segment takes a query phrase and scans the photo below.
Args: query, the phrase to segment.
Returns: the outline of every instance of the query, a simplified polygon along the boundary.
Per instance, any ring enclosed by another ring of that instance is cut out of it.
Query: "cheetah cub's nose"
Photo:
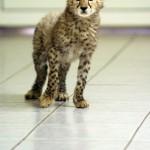
[[[80,7],[83,12],[84,14],[87,8],[88,7],[86,7]]]

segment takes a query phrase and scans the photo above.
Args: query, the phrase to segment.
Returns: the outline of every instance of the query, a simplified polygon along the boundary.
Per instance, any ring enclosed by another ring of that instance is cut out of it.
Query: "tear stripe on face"
[[[89,0],[88,0],[88,4],[91,9],[92,7],[90,4]]]

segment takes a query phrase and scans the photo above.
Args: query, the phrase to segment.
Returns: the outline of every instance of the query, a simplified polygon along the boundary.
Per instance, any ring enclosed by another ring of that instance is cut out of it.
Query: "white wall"
[[[2,6],[2,0],[0,0],[0,10]]]
[[[41,17],[45,15],[48,11],[55,11],[62,10],[65,6],[65,4],[66,0],[0,0],[0,26],[28,26],[35,25]],[[102,12],[101,17],[102,15],[102,24],[105,26],[150,26],[150,0],[104,0],[105,7]]]
[[[29,8],[36,9],[40,8],[38,9],[43,8],[61,8],[65,6],[66,0],[4,0],[5,9],[6,8],[16,8],[14,9],[21,8]]]

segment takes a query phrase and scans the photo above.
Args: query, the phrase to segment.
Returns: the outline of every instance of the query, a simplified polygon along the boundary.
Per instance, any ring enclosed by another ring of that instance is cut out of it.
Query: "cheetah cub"
[[[66,86],[65,82],[67,73],[69,69],[71,62],[79,57],[79,64],[78,68],[77,81],[74,93],[73,100],[74,103],[77,108],[85,108],[89,106],[89,105],[83,96],[83,93],[86,83],[87,76],[90,68],[90,62],[92,55],[95,50],[96,46],[96,39],[97,29],[99,28],[100,24],[99,12],[103,6],[103,0],[67,0],[67,5],[65,10],[62,14],[57,17],[49,14],[45,17],[37,24],[34,35],[33,40],[33,47],[34,49],[33,54],[33,58],[36,74],[36,78],[34,83],[31,89],[25,96],[26,99],[35,99],[39,98],[40,103],[40,107],[45,108],[49,106],[54,100],[59,101],[64,101],[68,100],[68,96],[66,90]],[[42,89],[46,79],[48,65],[49,67],[48,82],[47,87],[44,93],[42,95]]]

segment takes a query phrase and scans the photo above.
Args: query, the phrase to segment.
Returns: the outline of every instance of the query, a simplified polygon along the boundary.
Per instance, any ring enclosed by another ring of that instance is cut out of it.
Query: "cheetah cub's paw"
[[[89,107],[89,105],[85,100],[81,100],[81,101],[74,102],[74,103],[77,109],[78,108],[85,108]]]
[[[29,90],[25,95],[25,99],[27,100],[34,99],[38,99],[41,95],[41,91],[37,91]]]
[[[55,101],[62,102],[62,101],[65,102],[69,100],[69,97],[67,93],[61,92],[60,92],[55,100]]]
[[[46,108],[53,103],[53,99],[49,96],[46,96],[42,95],[39,100],[40,100],[40,107],[42,108]]]

